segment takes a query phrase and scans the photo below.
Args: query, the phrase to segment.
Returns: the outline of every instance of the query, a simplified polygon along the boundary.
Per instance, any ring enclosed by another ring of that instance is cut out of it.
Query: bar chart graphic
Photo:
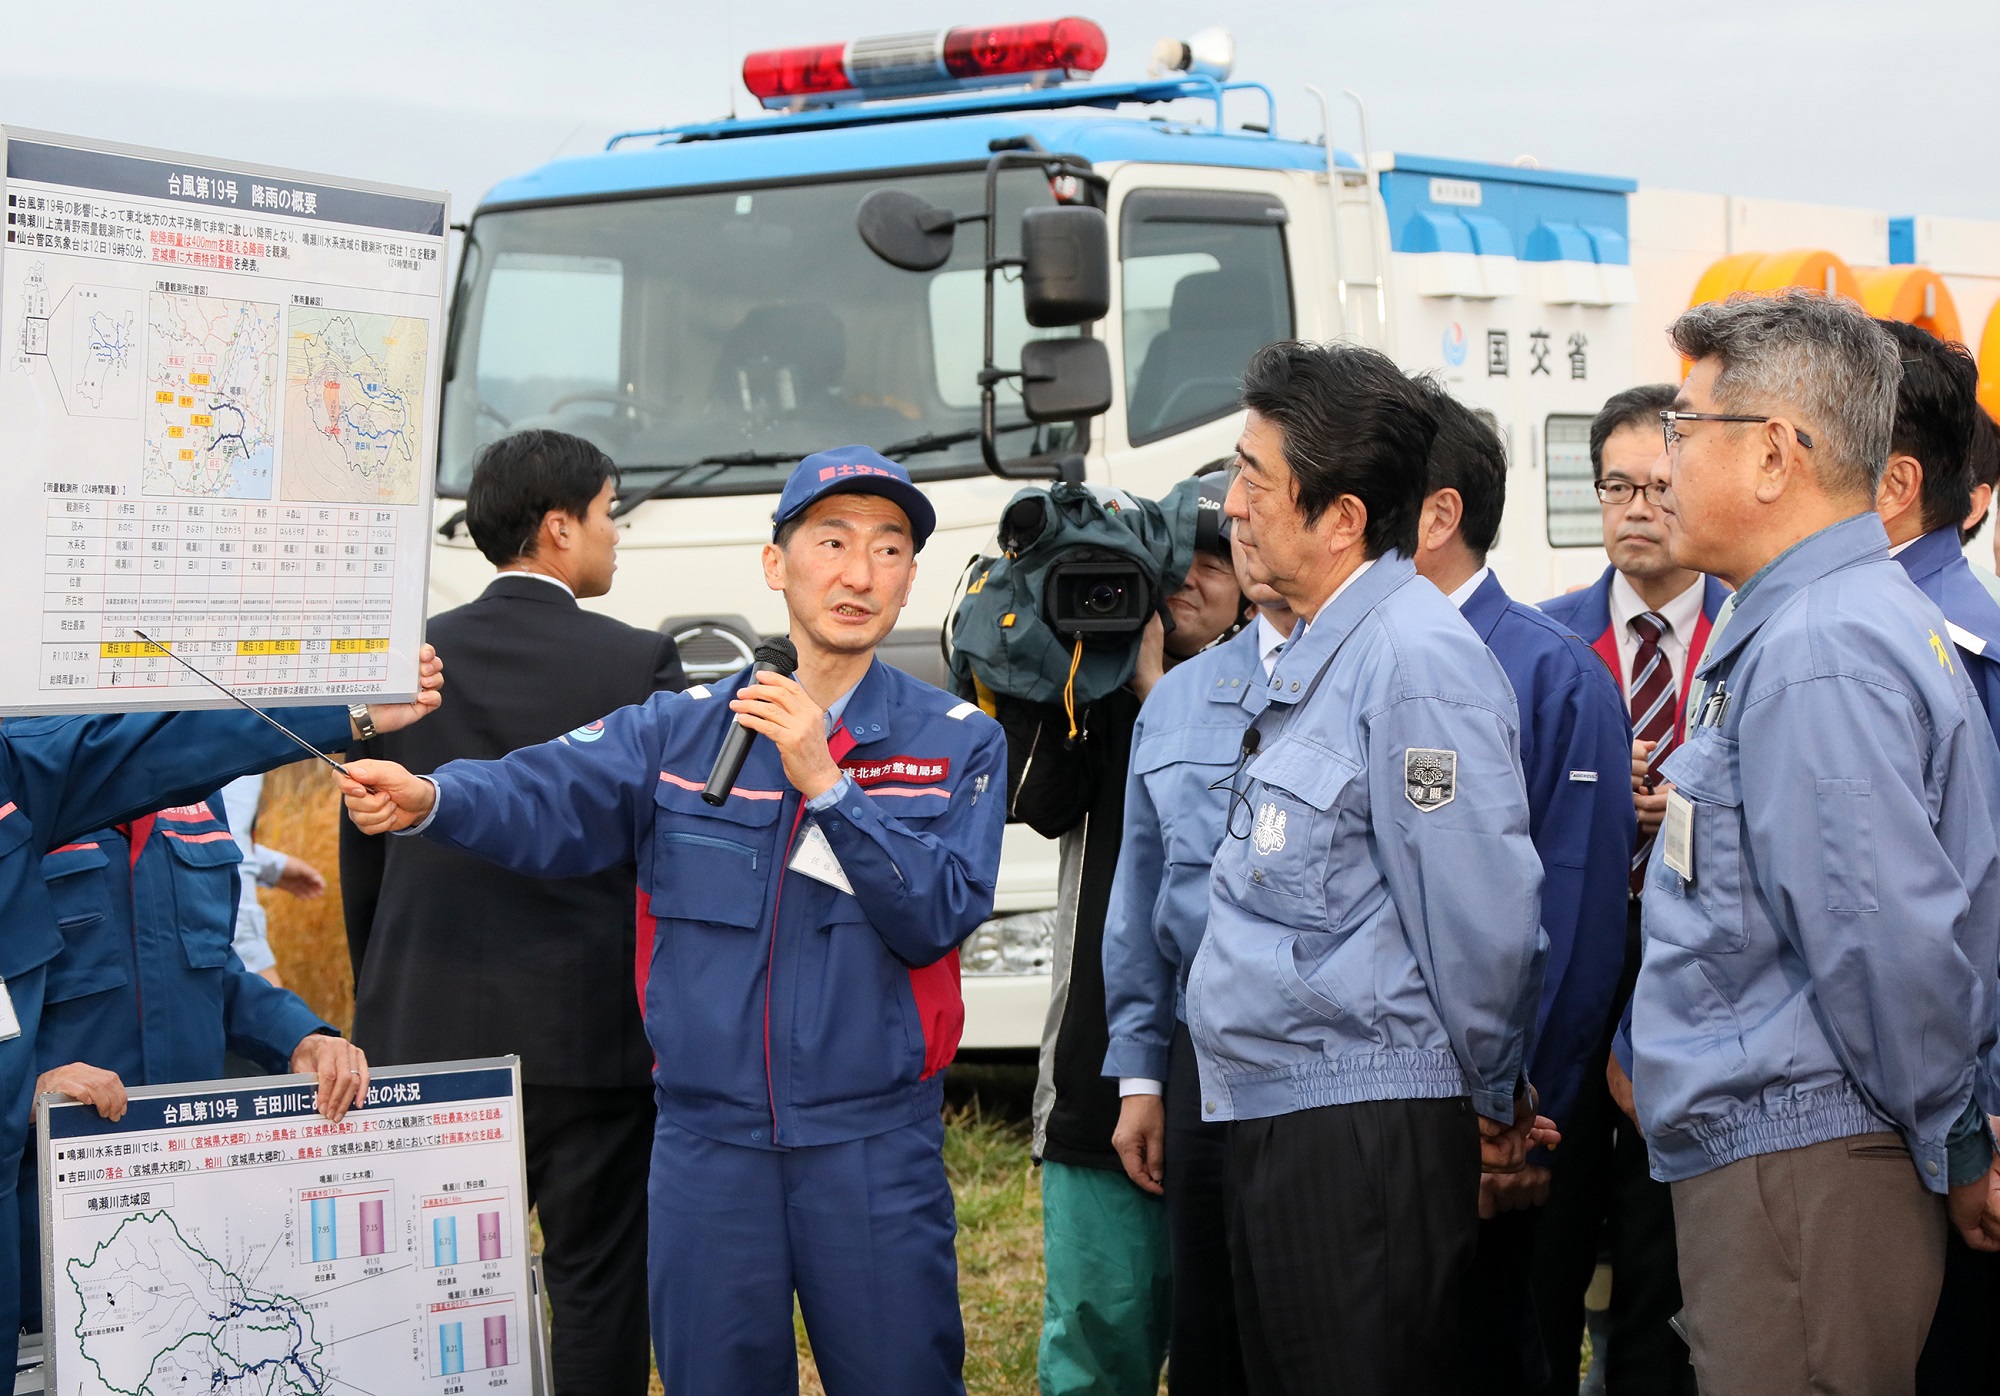
[[[451,1376],[479,1370],[499,1370],[519,1361],[521,1356],[517,1339],[519,1318],[512,1295],[488,1301],[431,1305],[430,1323],[433,1351],[432,1376]]]
[[[393,1188],[315,1188],[300,1193],[300,1203],[305,1214],[307,1241],[306,1253],[314,1265],[384,1256],[394,1246],[396,1209]]]
[[[478,1193],[440,1193],[421,1198],[419,1236],[425,1267],[433,1268],[500,1260],[515,1254],[516,1213],[505,1190]]]

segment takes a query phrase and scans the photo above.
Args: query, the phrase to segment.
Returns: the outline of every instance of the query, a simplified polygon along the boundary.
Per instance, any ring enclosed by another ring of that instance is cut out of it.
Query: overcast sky
[[[1367,99],[1377,148],[1504,162],[1529,154],[1544,165],[1632,176],[1649,185],[2000,219],[2000,6],[1984,0],[1688,0],[1672,5],[1611,0],[1233,0],[1079,0],[1110,38],[1106,78],[1140,78],[1154,40],[1229,18],[1238,42],[1237,77],[1266,81],[1278,96],[1280,133],[1312,137],[1319,120],[1302,87],[1354,88]],[[458,219],[493,182],[553,156],[598,148],[610,132],[752,111],[737,75],[745,51],[962,23],[1050,17],[1058,8],[1013,0],[964,0],[966,8],[861,0],[836,7],[785,0],[693,5],[672,0],[349,0],[314,6],[212,0],[194,9],[128,0],[49,5],[0,0],[0,122],[451,191]],[[1335,144],[1359,146],[1350,106],[1334,110]]]

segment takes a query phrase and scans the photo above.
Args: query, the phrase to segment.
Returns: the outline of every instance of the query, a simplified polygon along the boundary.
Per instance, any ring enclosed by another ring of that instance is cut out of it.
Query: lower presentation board
[[[38,1104],[47,1390],[75,1396],[290,1396],[294,1393],[543,1393],[541,1315],[529,1252],[518,1058],[385,1069],[371,1079],[366,1104],[335,1125],[315,1113],[311,1078],[289,1076],[134,1089],[124,1120],[111,1123],[90,1107],[45,1095]]]

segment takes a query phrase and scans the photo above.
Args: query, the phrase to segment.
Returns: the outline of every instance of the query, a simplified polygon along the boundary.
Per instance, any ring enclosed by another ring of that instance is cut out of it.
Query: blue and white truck
[[[619,584],[599,605],[631,622],[675,633],[693,675],[727,673],[786,618],[754,566],[783,478],[801,454],[858,441],[902,459],[933,499],[940,521],[885,659],[943,683],[939,632],[964,560],[991,547],[996,520],[1022,479],[1070,471],[1147,496],[1231,451],[1241,425],[1236,379],[1252,351],[1277,338],[1354,338],[1442,378],[1506,438],[1514,477],[1493,563],[1516,596],[1536,599],[1593,578],[1604,564],[1585,441],[1589,419],[1610,392],[1677,371],[1659,332],[1704,278],[1834,277],[1825,260],[1750,257],[1820,241],[1840,266],[1898,271],[1893,294],[1935,311],[1938,298],[1982,317],[2000,293],[2000,228],[1701,195],[1641,192],[1630,179],[1378,151],[1337,149],[1324,98],[1282,130],[1270,90],[1228,77],[1230,41],[1220,30],[1160,46],[1157,79],[1123,84],[1087,81],[1106,56],[1096,25],[1072,19],[826,44],[751,56],[743,80],[769,114],[618,136],[603,153],[552,162],[498,185],[476,207],[464,244],[445,371],[432,609],[469,601],[491,574],[456,519],[474,456],[487,441],[528,425],[568,430],[595,440],[621,466],[625,496]],[[964,948],[968,1049],[1028,1047],[1041,1038],[1056,894],[1055,845],[1010,827],[996,915]],[[1031,326],[1019,272],[1024,213],[1066,206],[1101,210],[1110,268],[1107,306],[1087,325]],[[1013,370],[1032,341],[1082,336],[1106,382],[1039,386],[1101,397],[1082,420],[1034,421]],[[891,266],[856,229],[861,204],[882,190],[902,191],[902,213],[929,208],[930,270]],[[1940,273],[1921,266],[1926,240],[1958,260]]]

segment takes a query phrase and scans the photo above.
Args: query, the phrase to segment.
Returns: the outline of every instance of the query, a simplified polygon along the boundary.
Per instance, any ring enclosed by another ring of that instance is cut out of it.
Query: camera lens
[[[1096,616],[1108,616],[1116,614],[1122,609],[1124,598],[1124,587],[1115,584],[1100,582],[1090,587],[1082,599],[1084,610]]]

